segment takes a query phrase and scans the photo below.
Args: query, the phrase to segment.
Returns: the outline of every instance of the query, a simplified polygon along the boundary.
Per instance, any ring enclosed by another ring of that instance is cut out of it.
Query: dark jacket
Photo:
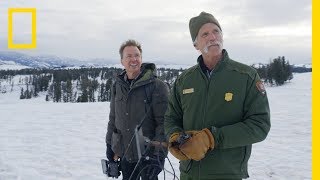
[[[239,179],[248,177],[247,165],[251,152],[252,144],[264,140],[269,132],[270,126],[270,116],[268,100],[264,88],[256,71],[250,67],[232,60],[228,56],[227,52],[223,49],[223,59],[216,66],[212,73],[209,77],[204,73],[199,64],[194,66],[183,72],[175,82],[172,93],[169,99],[168,109],[165,116],[165,131],[168,136],[175,132],[194,130],[200,130],[204,128],[209,128],[214,136],[215,146],[213,150],[209,151],[201,161],[181,161],[180,164],[181,177],[192,177],[196,179]],[[199,56],[198,62],[203,61],[202,56]]]
[[[106,143],[111,144],[114,152],[122,157],[126,150],[125,158],[130,162],[138,162],[138,156],[135,139],[132,139],[136,127],[143,121],[142,128],[143,136],[147,139],[163,142],[165,141],[164,129],[163,124],[165,111],[167,107],[168,91],[167,85],[156,77],[156,72],[155,65],[151,63],[146,64],[142,64],[141,73],[131,84],[126,81],[126,74],[124,70],[120,75],[118,75],[114,84],[113,84],[109,118],[108,129],[106,137]],[[152,95],[147,96],[148,92]]]

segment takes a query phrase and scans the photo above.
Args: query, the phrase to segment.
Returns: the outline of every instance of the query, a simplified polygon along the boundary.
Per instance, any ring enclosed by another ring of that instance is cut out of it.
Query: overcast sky
[[[0,50],[8,50],[7,46],[8,8],[20,7],[24,8],[31,7],[37,9],[37,49],[18,51],[33,55],[53,55],[83,59],[90,58],[103,58],[113,60],[119,60],[118,49],[122,42],[128,39],[137,39],[143,46],[143,61],[156,62],[164,62],[180,64],[195,64],[199,52],[193,48],[188,26],[189,19],[203,11],[213,14],[218,20],[222,28],[224,39],[224,46],[232,59],[248,64],[261,62],[268,63],[270,59],[283,56],[292,63],[311,63],[311,40],[312,36],[311,21],[311,0],[239,0],[229,1],[207,0],[144,0],[134,1],[112,0],[1,0],[0,5]],[[31,42],[31,15],[22,16],[15,14],[14,19],[14,43],[20,43]]]

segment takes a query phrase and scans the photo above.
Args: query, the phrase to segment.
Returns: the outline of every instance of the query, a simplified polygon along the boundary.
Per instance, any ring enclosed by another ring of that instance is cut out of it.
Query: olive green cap
[[[205,12],[201,12],[199,15],[199,16],[192,17],[189,22],[189,28],[192,40],[194,42],[197,36],[200,29],[204,24],[208,23],[212,23],[218,26],[222,32],[221,27],[219,23],[215,17],[211,14]]]

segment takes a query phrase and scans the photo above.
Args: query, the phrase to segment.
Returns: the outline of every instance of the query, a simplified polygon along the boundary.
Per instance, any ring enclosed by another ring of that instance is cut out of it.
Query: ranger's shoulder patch
[[[264,95],[266,94],[266,92],[263,82],[260,80],[256,82],[256,86],[259,91]]]

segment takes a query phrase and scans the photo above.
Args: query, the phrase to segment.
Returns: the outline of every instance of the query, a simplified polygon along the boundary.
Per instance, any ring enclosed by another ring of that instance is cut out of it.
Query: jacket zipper
[[[205,95],[204,103],[203,116],[204,114],[202,121],[202,128],[204,127],[205,123],[207,108],[208,100],[208,96],[210,84],[210,79],[203,73],[201,69],[199,69],[200,72],[204,78],[204,80],[206,84],[207,88],[206,86],[205,92],[206,90]]]
[[[205,93],[204,108],[203,113],[204,115],[202,121],[202,129],[204,126],[206,117],[207,113],[206,114],[208,100],[208,96],[210,84],[211,77],[208,78],[202,71],[203,70],[199,69],[201,74],[202,74],[203,77],[204,75],[204,80],[207,86],[205,90],[206,91]],[[201,164],[202,160],[199,161],[198,170],[198,179],[200,179],[201,175],[200,171],[201,167]]]

